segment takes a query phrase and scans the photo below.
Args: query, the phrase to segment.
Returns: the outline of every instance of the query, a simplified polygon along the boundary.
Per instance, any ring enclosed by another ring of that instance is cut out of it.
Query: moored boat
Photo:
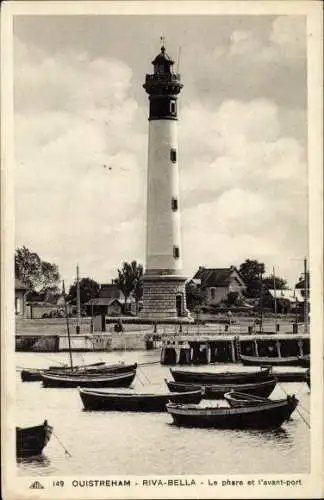
[[[253,395],[246,394],[242,392],[232,391],[225,394],[224,397],[231,407],[238,407],[254,405],[266,405],[274,402],[274,400],[271,400],[265,397],[260,397]],[[276,400],[276,402],[281,401],[286,401],[286,399]],[[295,398],[294,394],[293,396],[288,396],[288,398]]]
[[[179,405],[172,403],[167,404],[167,410],[171,415],[175,424],[179,426],[192,427],[202,427],[225,428],[239,429],[252,428],[273,428],[280,427],[291,415],[297,406],[298,400],[292,397],[280,402],[275,401],[268,404],[252,404],[248,406],[240,407],[203,407],[196,405]]]
[[[223,398],[225,394],[233,390],[242,392],[258,396],[268,397],[274,389],[276,385],[276,379],[272,377],[267,380],[248,384],[207,384],[205,385],[193,384],[186,382],[165,381],[170,391],[187,391],[200,389],[204,390],[203,399],[216,399]]]
[[[299,356],[299,362],[300,366],[308,368],[310,367],[310,355],[308,354],[309,355]]]
[[[38,426],[28,427],[20,428],[22,427],[16,427],[16,454],[17,458],[24,457],[28,457],[33,456],[40,455],[50,439],[53,431],[53,427],[51,427],[48,423],[46,419],[43,424]]]
[[[202,390],[197,390],[188,392],[174,393],[144,393],[108,392],[89,389],[85,389],[79,388],[79,393],[85,409],[90,410],[121,411],[154,412],[161,412],[166,411],[166,404],[170,401],[177,403],[199,403],[202,397]]]
[[[202,385],[207,384],[235,384],[252,383],[267,379],[268,379],[271,372],[271,368],[262,368],[258,371],[248,372],[207,372],[171,369],[170,372],[176,382],[188,382],[197,383]]]
[[[125,373],[106,373],[84,374],[75,374],[72,376],[62,373],[42,373],[42,382],[44,387],[59,387],[63,388],[80,387],[129,387],[136,375],[136,370]]]
[[[21,378],[23,382],[32,381],[42,381],[42,373],[60,373],[69,374],[69,376],[79,375],[83,373],[87,374],[96,373],[122,373],[129,372],[137,368],[137,363],[130,364],[126,364],[123,362],[112,364],[107,364],[104,362],[100,362],[96,363],[84,365],[73,366],[72,370],[70,366],[54,367],[50,367],[47,369],[25,369],[21,371]]]
[[[240,354],[240,359],[244,365],[251,366],[300,366],[300,361],[298,356],[282,357],[272,357],[250,356]]]

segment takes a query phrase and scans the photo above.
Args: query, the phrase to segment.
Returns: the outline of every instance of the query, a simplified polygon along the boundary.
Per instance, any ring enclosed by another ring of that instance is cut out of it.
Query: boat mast
[[[264,332],[263,331],[263,285],[262,272],[260,272],[260,309],[260,333]]]
[[[308,277],[307,264],[307,260],[305,257],[304,262],[304,310],[304,325],[305,333],[308,333],[308,326],[309,328],[308,321]]]
[[[273,278],[274,296],[274,304],[275,322],[275,334],[277,331],[278,326],[277,319],[277,306],[276,289],[276,285],[275,272],[275,268],[273,265]]]
[[[64,279],[63,281],[63,285],[62,290],[64,299],[65,307],[65,311],[67,330],[68,338],[69,352],[70,358],[70,362],[71,370],[73,370],[73,365],[72,354],[71,343],[69,326],[68,315],[67,304],[66,299],[65,288]]]
[[[79,266],[77,263],[77,278],[76,282],[77,302],[77,320],[76,333],[78,334],[80,333],[81,325],[81,314],[80,295],[80,291],[79,272]]]

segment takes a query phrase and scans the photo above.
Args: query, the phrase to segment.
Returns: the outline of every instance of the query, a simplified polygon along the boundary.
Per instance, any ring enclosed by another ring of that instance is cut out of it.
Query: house
[[[304,298],[305,294],[305,277],[303,278],[301,278],[295,286],[296,289],[300,290],[301,293]],[[307,295],[309,298],[310,288],[310,277],[308,272],[307,274]]]
[[[193,283],[200,283],[200,287],[204,294],[204,305],[210,306],[214,306],[225,300],[230,292],[236,292],[240,296],[242,295],[246,288],[244,281],[237,269],[233,266],[226,268],[210,268],[200,267],[194,276],[192,280]]]
[[[276,303],[276,309],[278,313],[285,313],[298,310],[302,307],[304,300],[303,296],[300,289],[276,289],[278,290],[271,289],[267,289],[264,293],[263,300],[263,304],[270,306],[275,311],[275,301]]]
[[[136,314],[136,303],[134,297],[130,296],[125,303],[124,295],[118,287],[116,283],[113,282],[109,284],[101,284],[98,298],[92,299],[85,304],[88,316],[102,315],[102,314],[110,316],[118,316],[129,313]]]
[[[65,300],[63,296],[58,294],[48,297],[47,300],[44,300],[43,296],[36,292],[31,294],[31,295],[28,301],[26,309],[27,318],[34,319],[46,318],[53,317],[57,317],[61,318],[66,316],[65,308]],[[72,309],[70,304],[67,304],[67,309],[69,315]]]
[[[87,315],[88,316],[106,315],[109,316],[118,316],[122,315],[123,308],[123,304],[119,299],[115,298],[106,298],[96,298],[92,299],[85,304]]]
[[[26,317],[26,299],[27,287],[20,280],[16,278],[15,281],[15,315],[22,317]]]

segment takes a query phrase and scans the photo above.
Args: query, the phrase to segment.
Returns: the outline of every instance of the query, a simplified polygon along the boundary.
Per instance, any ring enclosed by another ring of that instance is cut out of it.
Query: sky
[[[14,129],[15,165],[15,247],[24,245],[39,254],[42,259],[57,263],[63,279],[72,283],[78,262],[81,277],[90,277],[101,283],[114,279],[123,261],[135,259],[145,264],[147,147],[148,143],[148,99],[142,86],[146,73],[152,73],[151,62],[160,50],[160,35],[165,37],[167,51],[175,61],[184,86],[179,99],[179,150],[183,255],[184,275],[191,277],[199,266],[212,267],[238,266],[248,257],[265,263],[267,274],[271,274],[273,269],[293,287],[303,270],[303,259],[308,250],[307,195],[307,82],[306,23],[304,16],[183,16],[119,15],[15,16],[14,23]]]

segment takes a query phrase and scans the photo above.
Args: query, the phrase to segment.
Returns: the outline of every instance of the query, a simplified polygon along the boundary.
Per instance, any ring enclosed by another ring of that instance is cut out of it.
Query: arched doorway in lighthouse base
[[[184,302],[183,295],[184,294],[180,293],[176,295],[176,306],[177,316],[180,317],[184,315]]]

